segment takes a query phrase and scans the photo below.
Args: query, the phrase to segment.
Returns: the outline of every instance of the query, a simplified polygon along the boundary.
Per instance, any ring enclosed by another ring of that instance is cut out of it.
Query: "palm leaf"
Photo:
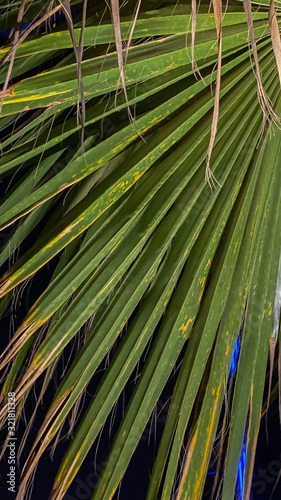
[[[109,361],[103,376],[98,378],[94,396],[84,408],[54,481],[51,500],[63,498],[91,449],[97,447],[100,433],[113,414],[116,403],[135,375],[140,363],[142,368],[93,494],[93,499],[113,499],[173,371],[181,363],[171,396],[146,498],[202,499],[216,440],[220,436],[220,453],[212,493],[225,499],[249,498],[258,434],[267,395],[270,403],[279,391],[271,384],[275,350],[279,310],[274,309],[281,244],[279,170],[280,152],[279,11],[277,2],[230,2],[225,13],[221,2],[214,3],[214,15],[205,1],[201,2],[194,18],[194,5],[146,0],[121,6],[111,1],[112,12],[101,2],[94,6],[78,0],[58,3],[50,13],[43,2],[34,0],[20,18],[18,23],[37,21],[36,29],[20,27],[17,35],[1,48],[3,95],[0,128],[2,134],[0,168],[6,189],[0,209],[0,227],[7,235],[1,245],[0,261],[4,269],[0,282],[0,310],[3,315],[32,276],[35,283],[50,265],[53,270],[0,356],[0,367],[6,373],[1,395],[0,421],[4,427],[7,417],[7,395],[14,391],[17,406],[16,423],[21,427],[21,416],[31,408],[34,388],[39,391],[35,411],[30,413],[30,425],[63,360],[82,331],[88,335],[71,358],[30,448],[25,433],[19,452],[27,449],[17,499],[24,498],[38,463],[49,444],[56,444],[69,416],[73,420],[83,396],[105,360]],[[19,2],[1,6],[7,27],[11,28],[18,17]],[[238,491],[237,478],[243,441],[247,449],[242,491]],[[212,190],[205,179],[206,161],[218,185]],[[233,373],[232,362],[237,342],[241,342],[237,366]],[[87,16],[81,19],[82,5]]]

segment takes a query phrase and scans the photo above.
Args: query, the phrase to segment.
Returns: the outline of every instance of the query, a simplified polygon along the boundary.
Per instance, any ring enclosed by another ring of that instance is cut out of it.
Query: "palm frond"
[[[6,236],[1,244],[0,314],[15,308],[14,300],[32,277],[37,281],[44,272],[49,279],[12,333],[0,357],[4,381],[1,396],[0,422],[6,426],[9,393],[15,393],[17,426],[26,410],[32,420],[60,368],[60,362],[75,345],[75,356],[71,356],[30,448],[25,434],[19,451],[28,450],[16,499],[24,499],[40,459],[50,444],[56,443],[70,416],[72,426],[85,391],[107,359],[106,372],[98,380],[93,399],[84,408],[57,474],[50,499],[62,499],[113,412],[116,403],[136,373],[139,362],[142,367],[92,498],[106,500],[114,497],[140,440],[175,367],[180,362],[147,492],[147,499],[201,499],[218,438],[220,450],[212,494],[225,500],[249,498],[259,429],[267,398],[270,403],[278,393],[275,377],[271,388],[279,330],[280,277],[278,273],[281,246],[280,149],[280,15],[277,2],[230,1],[227,6],[214,0],[212,12],[208,2],[184,4],[173,1],[149,0],[93,4],[77,0],[47,4],[34,0],[18,14],[19,2],[0,5],[9,28],[18,20],[15,36],[1,48],[2,65],[0,77],[3,85],[0,127],[2,136],[0,166],[5,191],[0,209],[0,228]],[[238,488],[237,477],[242,446],[247,451],[242,491]],[[233,371],[233,354],[240,344],[237,365]],[[33,387],[40,396],[33,413]],[[213,190],[205,179],[207,161],[207,180],[217,179]],[[85,333],[85,341],[72,344]],[[30,18],[35,23],[21,28]]]

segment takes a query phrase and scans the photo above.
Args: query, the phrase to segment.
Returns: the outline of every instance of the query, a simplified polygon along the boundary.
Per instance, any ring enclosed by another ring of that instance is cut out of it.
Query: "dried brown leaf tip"
[[[118,0],[111,0],[110,4],[111,6],[111,14],[114,31],[119,73],[120,73],[120,78],[127,106],[127,111],[130,122],[134,125],[139,136],[145,141],[143,136],[137,127],[135,123],[135,119],[132,114],[130,109],[126,86],[125,79],[125,69],[128,53],[129,48],[132,38],[139,11],[141,4],[141,0],[138,0],[135,10],[127,44],[126,49],[123,48],[121,33],[120,21],[119,2]],[[126,50],[124,58],[123,56],[123,51]]]
[[[279,121],[279,118],[274,111],[272,107],[272,104],[264,89],[262,82],[262,77],[259,62],[257,49],[252,16],[252,9],[251,0],[243,0],[243,4],[247,22],[249,34],[250,41],[255,65],[254,72],[256,77],[257,83],[257,91],[259,103],[261,107],[263,114],[263,120],[261,133],[261,137],[262,137],[267,121],[269,124],[272,122],[278,125]]]
[[[269,11],[269,22],[271,34],[272,44],[273,49],[276,61],[279,79],[280,85],[281,87],[281,42],[278,24],[277,20],[275,7],[274,2],[274,0],[271,0]]]
[[[192,67],[193,71],[197,71],[198,69],[197,62],[196,64],[194,51],[195,43],[196,23],[197,11],[196,0],[191,0],[191,12],[192,24],[191,43],[191,49],[192,63]]]
[[[212,122],[211,129],[210,139],[208,149],[206,162],[207,162],[205,174],[205,178],[209,185],[211,189],[215,188],[219,183],[216,179],[210,168],[210,160],[215,141],[219,116],[219,105],[220,93],[221,79],[222,57],[222,0],[212,0],[215,19],[217,36],[218,42],[218,52],[217,73],[214,105]]]
[[[70,1],[68,0],[58,0],[62,6],[68,28],[71,38],[75,57],[77,66],[78,93],[77,104],[77,125],[81,124],[81,137],[80,137],[82,146],[83,148],[84,137],[84,133],[86,114],[85,100],[83,83],[82,72],[82,65],[84,32],[86,23],[86,19],[87,7],[88,3],[87,0],[83,0],[82,17],[82,23],[79,42],[77,47],[75,36],[74,28],[71,10]]]
[[[117,58],[118,64],[121,82],[125,98],[126,99],[128,115],[131,121],[133,121],[133,116],[132,116],[128,102],[127,90],[126,90],[124,66],[123,51],[121,32],[120,21],[119,4],[119,0],[111,0],[111,9],[112,21],[114,29]]]

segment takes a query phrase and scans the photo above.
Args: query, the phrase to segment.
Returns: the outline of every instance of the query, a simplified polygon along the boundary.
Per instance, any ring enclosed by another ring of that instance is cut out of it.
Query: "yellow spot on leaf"
[[[193,316],[193,318],[189,318],[187,322],[182,324],[180,328],[181,332],[182,330],[183,336],[185,333],[188,329],[189,325],[193,322],[194,318]]]

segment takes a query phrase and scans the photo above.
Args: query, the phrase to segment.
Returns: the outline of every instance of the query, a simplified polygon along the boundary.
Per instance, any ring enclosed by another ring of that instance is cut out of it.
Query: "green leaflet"
[[[191,30],[191,24],[188,16],[184,15],[178,15],[161,17],[161,10],[160,17],[158,12],[156,17],[149,17],[149,12],[145,19],[137,19],[133,35],[134,39],[151,36],[176,34],[190,32]],[[72,44],[70,35],[68,31],[59,31],[24,43],[19,46],[16,55],[16,59],[43,52],[68,48],[72,48]],[[89,46],[113,42],[114,38],[114,32],[111,24],[86,27],[84,37],[84,46]],[[198,31],[212,29],[215,27],[214,18],[212,14],[198,14],[196,30]],[[238,13],[226,13],[223,19],[223,26],[231,26],[245,22],[244,14]],[[121,29],[122,39],[124,40],[128,37],[131,26],[131,22],[121,22]],[[265,13],[261,12],[257,12],[253,16],[254,20],[266,19]],[[76,42],[79,42],[80,28],[74,30]],[[5,48],[0,51],[0,58],[9,50]]]

